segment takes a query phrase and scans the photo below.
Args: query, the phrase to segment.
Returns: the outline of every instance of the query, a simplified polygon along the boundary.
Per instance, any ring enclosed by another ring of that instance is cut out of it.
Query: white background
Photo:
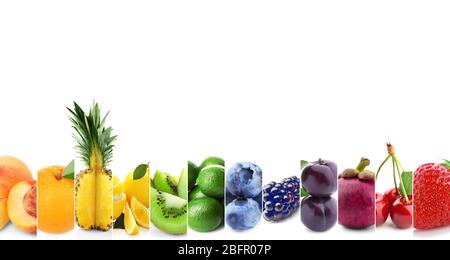
[[[34,172],[43,167],[55,164],[65,164],[74,157],[73,144],[66,108],[74,99],[87,108],[94,98],[111,111],[110,121],[119,137],[112,167],[117,175],[124,175],[139,163],[150,161],[159,167],[178,174],[186,159],[199,160],[209,155],[224,156],[229,164],[243,160],[255,161],[264,169],[265,183],[299,173],[298,160],[321,158],[336,160],[341,168],[353,167],[363,155],[372,159],[374,171],[386,155],[385,142],[392,141],[405,168],[413,170],[421,164],[450,156],[448,87],[450,83],[450,3],[446,1],[232,1],[206,1],[4,1],[0,4],[0,154],[14,155],[27,162]],[[283,224],[271,225],[264,222],[253,231],[239,234],[226,230],[208,234],[191,234],[188,238],[231,239],[383,239],[450,238],[448,229],[418,234],[386,227],[375,231],[354,232],[338,227],[324,234],[314,234],[306,230],[297,217]],[[393,185],[387,171],[378,182],[378,189],[382,192]],[[13,226],[0,232],[0,238],[16,238]],[[75,231],[67,236],[76,238],[96,236]],[[149,235],[149,239],[167,237],[162,235]]]

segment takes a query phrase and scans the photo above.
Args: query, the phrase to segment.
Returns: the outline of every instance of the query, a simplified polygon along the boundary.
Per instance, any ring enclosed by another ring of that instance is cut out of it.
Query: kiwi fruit
[[[199,168],[199,172],[200,171],[204,168],[211,165],[219,165],[225,167],[225,162],[222,158],[218,157],[208,157],[202,162]]]
[[[188,189],[191,190],[195,187],[196,184],[199,171],[199,169],[197,166],[197,165],[190,161],[188,161]]]
[[[178,196],[183,199],[187,200],[188,198],[188,174],[186,168],[182,170],[178,183],[177,192],[178,190]]]
[[[151,220],[154,225],[159,229],[167,233],[176,235],[181,234],[185,234],[187,231],[187,201],[171,194],[159,191],[152,188],[151,191]]]
[[[172,195],[178,196],[178,181],[176,177],[172,176],[171,175],[161,171],[157,170],[154,177],[153,182],[154,188],[160,191],[171,194]]]
[[[199,199],[207,197],[206,195],[201,192],[200,187],[199,188],[198,186],[194,188],[189,194],[189,201],[196,200],[194,199]]]

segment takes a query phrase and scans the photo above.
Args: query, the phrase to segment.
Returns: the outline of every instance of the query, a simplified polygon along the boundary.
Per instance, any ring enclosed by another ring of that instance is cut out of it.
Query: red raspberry
[[[450,170],[443,165],[430,163],[420,166],[414,174],[414,205],[413,209],[414,219],[414,227],[417,229],[431,229],[450,225]]]

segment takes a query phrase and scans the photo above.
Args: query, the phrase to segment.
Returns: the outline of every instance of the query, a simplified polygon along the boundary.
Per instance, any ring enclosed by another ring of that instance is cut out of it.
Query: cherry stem
[[[400,178],[401,182],[400,183],[400,189],[402,197],[404,197],[406,202],[406,203],[410,203],[409,202],[408,194],[407,194],[405,186],[401,177],[401,174],[400,169],[401,165],[397,157],[394,155],[393,157],[395,164],[397,168],[398,174]],[[404,172],[404,169],[403,170]]]
[[[401,169],[403,173],[404,171],[405,173],[405,170],[402,165],[398,159],[396,155],[394,155],[394,158]]]
[[[381,171],[383,167],[388,161],[391,157],[391,155],[388,155],[387,157],[380,166],[376,174],[376,179],[378,179],[379,174]]]
[[[394,183],[396,191],[398,192],[397,178],[396,169],[396,165],[394,157],[391,156],[393,165],[393,169]]]
[[[364,171],[366,167],[368,167],[370,164],[370,160],[366,158],[361,158],[361,160],[356,168],[355,168],[359,173]]]

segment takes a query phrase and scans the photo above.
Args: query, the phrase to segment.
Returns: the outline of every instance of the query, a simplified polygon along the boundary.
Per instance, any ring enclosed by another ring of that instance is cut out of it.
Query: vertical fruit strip
[[[337,222],[338,215],[337,201],[332,196],[337,190],[337,183],[338,179],[336,163],[326,160],[319,159],[318,161],[310,163],[303,161],[301,162],[302,172],[301,178],[302,188],[302,195],[306,196],[301,203],[301,220],[306,227],[315,232],[324,232],[334,227]]]
[[[74,102],[74,109],[68,108],[70,115],[70,120],[75,131],[73,135],[76,141],[76,149],[79,154],[81,160],[88,168],[77,175],[75,196],[76,218],[77,224],[84,230],[95,229],[106,231],[110,229],[112,225],[113,213],[113,191],[112,172],[105,168],[111,163],[113,152],[113,144],[118,136],[112,135],[112,128],[105,126],[108,113],[102,118],[100,108],[98,104],[94,103],[87,115],[78,104]]]
[[[10,194],[10,190],[17,184],[23,181],[31,181],[33,178],[32,174],[30,170],[26,164],[20,160],[14,157],[8,156],[0,156],[0,231],[9,223],[10,219],[8,212],[8,198]]]
[[[180,235],[187,233],[187,213],[188,203],[187,199],[188,181],[187,169],[183,169],[179,177],[176,177],[168,173],[158,170],[156,172],[151,182],[150,195],[150,219],[154,226],[163,231],[169,234]]]
[[[263,215],[266,220],[270,222],[278,222],[288,218],[296,212],[300,205],[300,180],[297,176],[293,176],[285,179],[280,183],[271,182],[263,188]]]
[[[338,185],[339,196],[338,201],[338,220],[340,224],[348,228],[357,229],[362,229],[370,227],[375,223],[375,173],[366,169],[370,164],[370,160],[366,158],[362,158],[356,168],[351,168],[344,170],[342,174],[339,176]]]
[[[388,211],[393,222],[399,229],[406,229],[412,226],[412,172],[406,172],[400,162],[396,154],[394,146],[388,142],[387,147],[388,155],[379,168],[376,175],[377,179],[384,165],[390,160],[392,161],[392,168],[394,184],[394,188],[387,191],[384,196],[380,194],[377,195],[377,203],[376,208],[377,218],[377,226],[384,224],[387,218],[386,214]]]
[[[187,173],[188,204],[188,224],[191,229],[198,232],[212,232],[222,227],[224,222],[224,213],[225,167],[225,161],[218,157],[208,157],[198,166],[189,160],[188,164]]]
[[[443,164],[435,163],[428,163],[421,166],[414,172],[414,228],[421,230],[425,230],[448,226],[450,225],[450,162],[446,160]]]
[[[249,162],[240,162],[232,166],[228,171],[226,177],[226,184],[227,196],[226,200],[228,201],[226,208],[226,224],[235,230],[242,231],[248,230],[254,228],[260,221],[262,214],[262,169],[256,164]],[[288,214],[287,207],[285,213]]]

